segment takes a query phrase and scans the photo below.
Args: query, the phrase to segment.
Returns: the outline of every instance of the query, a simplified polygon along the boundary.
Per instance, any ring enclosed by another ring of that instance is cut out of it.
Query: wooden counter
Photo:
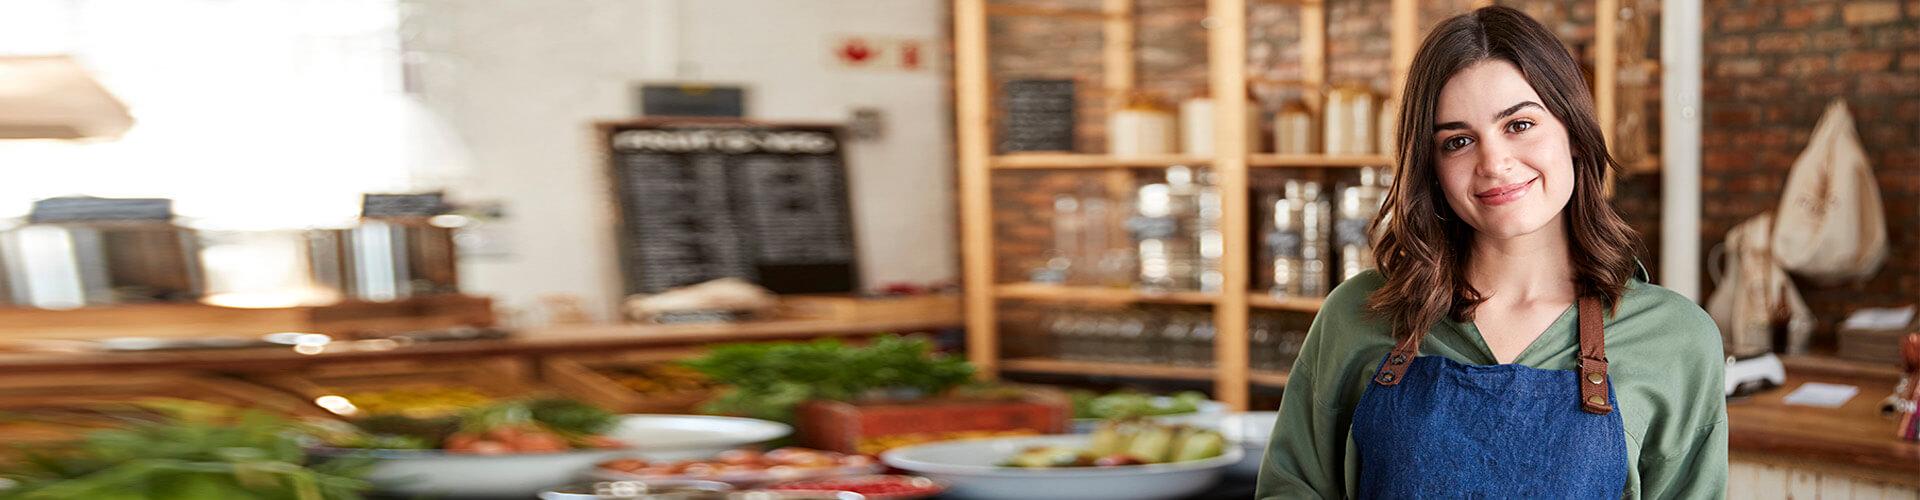
[[[1728,403],[1730,452],[1734,461],[1756,463],[1796,471],[1845,476],[1860,480],[1920,488],[1920,443],[1901,441],[1894,436],[1895,420],[1880,416],[1879,405],[1898,383],[1898,373],[1894,369],[1859,365],[1825,358],[1791,357],[1786,360],[1788,376],[1785,386]],[[1785,396],[1806,382],[1821,382],[1857,386],[1860,392],[1842,407],[1829,409],[1806,406],[1788,406],[1783,401]]]
[[[569,325],[524,330],[507,339],[444,342],[403,345],[381,340],[335,342],[310,355],[287,348],[260,348],[159,352],[26,352],[0,353],[0,375],[117,370],[193,370],[227,372],[251,372],[289,370],[322,363],[422,358],[445,360],[508,355],[537,355],[679,347],[714,343],[902,333],[957,327],[962,323],[958,299],[952,295],[882,299],[854,300],[833,312],[816,317],[721,324],[648,325]]]

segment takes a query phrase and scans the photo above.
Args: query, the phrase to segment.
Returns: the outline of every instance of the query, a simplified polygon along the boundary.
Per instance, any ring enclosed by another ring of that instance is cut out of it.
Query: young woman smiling
[[[1375,224],[1377,269],[1344,282],[1325,300],[1293,369],[1260,477],[1259,498],[1709,498],[1723,497],[1727,463],[1722,348],[1714,323],[1696,304],[1650,282],[1634,257],[1639,241],[1602,194],[1606,171],[1617,167],[1607,152],[1584,78],[1565,47],[1540,23],[1509,7],[1487,7],[1449,19],[1433,29],[1412,61],[1399,122],[1396,180]]]

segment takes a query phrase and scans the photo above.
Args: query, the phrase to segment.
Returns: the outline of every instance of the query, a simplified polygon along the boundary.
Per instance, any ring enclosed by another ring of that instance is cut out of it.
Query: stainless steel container
[[[434,224],[424,219],[391,220],[367,218],[352,228],[312,230],[308,232],[308,248],[313,280],[317,285],[338,290],[343,297],[362,300],[381,301],[426,295],[457,292],[458,287],[456,253],[452,228]]]
[[[89,222],[25,224],[0,233],[0,264],[5,264],[6,298],[14,305],[48,308],[72,308],[88,306],[153,302],[189,302],[199,299],[205,290],[199,257],[200,245],[194,230],[164,221],[144,222]]]

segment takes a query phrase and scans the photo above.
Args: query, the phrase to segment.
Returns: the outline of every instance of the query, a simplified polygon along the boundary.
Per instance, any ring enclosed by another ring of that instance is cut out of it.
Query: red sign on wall
[[[880,37],[845,36],[837,38],[831,52],[842,67],[848,68],[917,71],[925,69],[929,64],[932,44],[924,40]]]

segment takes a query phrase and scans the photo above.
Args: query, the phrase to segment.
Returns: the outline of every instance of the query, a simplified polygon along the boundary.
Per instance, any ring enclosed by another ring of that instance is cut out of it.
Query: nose
[[[1483,138],[1478,145],[1479,159],[1476,174],[1488,177],[1499,177],[1512,167],[1515,160],[1512,149],[1512,145],[1496,136],[1495,138]]]

